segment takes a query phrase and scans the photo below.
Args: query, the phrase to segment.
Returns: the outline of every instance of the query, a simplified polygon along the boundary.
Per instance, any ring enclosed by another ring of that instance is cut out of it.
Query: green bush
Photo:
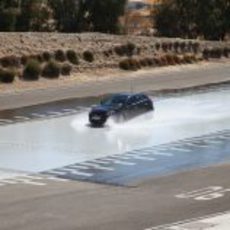
[[[54,53],[55,60],[61,62],[65,62],[66,60],[66,55],[64,51],[62,50],[56,50]]]
[[[75,51],[73,50],[67,50],[66,52],[66,56],[69,62],[75,65],[78,65],[79,64],[79,60],[77,55]]]
[[[85,61],[89,62],[93,62],[94,61],[94,57],[93,52],[92,52],[88,50],[89,51],[84,51],[83,53],[83,57]]]
[[[38,80],[41,73],[41,65],[38,61],[33,59],[29,59],[27,62],[27,63],[24,69],[22,74],[22,78],[25,80],[31,80],[29,81]]]
[[[13,55],[9,56],[3,57],[0,59],[1,64],[4,68],[13,67],[19,67],[20,65],[20,58],[17,57]]]
[[[68,64],[63,64],[61,67],[61,74],[64,76],[69,76],[71,72],[72,68],[72,66]]]
[[[49,79],[58,78],[60,76],[61,70],[60,65],[55,61],[52,60],[47,63],[46,64],[43,69],[42,72],[42,76],[45,78],[51,78]]]
[[[0,69],[0,82],[3,83],[12,83],[15,79],[15,75],[16,75],[14,70],[8,69]]]

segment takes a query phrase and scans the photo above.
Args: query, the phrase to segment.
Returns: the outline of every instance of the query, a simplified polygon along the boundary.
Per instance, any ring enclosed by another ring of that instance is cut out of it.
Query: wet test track
[[[228,86],[216,87],[201,90],[195,94],[191,93],[179,93],[164,97],[157,97],[153,99],[157,110],[152,114],[147,114],[123,124],[114,124],[111,120],[107,126],[101,129],[93,129],[87,126],[87,116],[89,105],[73,102],[30,107],[22,109],[2,112],[0,122],[0,147],[1,151],[0,160],[1,175],[0,185],[12,183],[11,179],[16,182],[15,176],[37,174],[73,180],[80,180],[108,184],[127,186],[132,185],[146,178],[165,175],[229,161],[230,157],[229,151],[230,147],[229,139],[230,135],[230,89]]]
[[[181,228],[176,224],[167,224],[211,214],[230,210],[229,203],[230,192],[229,183],[230,142],[230,87],[227,85],[195,91],[158,96],[153,95],[156,111],[152,114],[147,114],[120,125],[110,122],[104,129],[92,129],[87,126],[87,115],[89,108],[96,101],[78,102],[73,100],[0,112],[0,218],[1,230],[15,229],[20,230],[56,230],[71,229],[84,230],[89,229],[112,230],[123,229],[127,230],[162,229],[166,230],[183,229],[191,229],[196,230],[211,225],[195,222],[185,226],[184,221]]]

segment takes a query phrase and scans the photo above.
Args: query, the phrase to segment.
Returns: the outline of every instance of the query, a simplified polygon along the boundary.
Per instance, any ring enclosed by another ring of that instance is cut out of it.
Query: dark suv
[[[92,108],[89,114],[89,120],[91,125],[94,126],[99,127],[104,125],[109,117],[112,117],[115,121],[119,122],[121,121],[130,119],[146,112],[154,110],[153,102],[150,98],[143,94],[138,94],[124,93],[122,94],[117,94],[109,97],[101,101],[100,105],[97,106]]]

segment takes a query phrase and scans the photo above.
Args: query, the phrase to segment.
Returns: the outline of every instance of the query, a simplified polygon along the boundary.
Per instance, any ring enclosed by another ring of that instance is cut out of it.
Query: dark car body
[[[101,101],[100,105],[98,105],[92,108],[89,114],[89,121],[92,126],[103,126],[106,122],[109,117],[112,117],[115,121],[119,122],[121,121],[130,119],[137,116],[153,110],[154,108],[152,100],[147,96],[143,94],[142,94],[121,93],[123,94],[116,94],[109,97]]]

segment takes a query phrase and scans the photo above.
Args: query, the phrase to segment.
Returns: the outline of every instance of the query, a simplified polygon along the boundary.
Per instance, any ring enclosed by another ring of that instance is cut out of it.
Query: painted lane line
[[[220,141],[216,140],[207,140],[207,143],[210,144],[222,144],[224,142],[220,140],[218,140]]]
[[[107,159],[97,159],[93,161],[95,162],[105,164],[109,164],[107,163],[113,164],[117,164],[129,166],[133,166],[137,164],[132,162],[128,162],[117,160],[111,159],[105,158]]]
[[[188,192],[184,192],[175,196],[176,198],[185,199],[193,198],[198,196],[202,196],[208,194],[221,190],[223,188],[220,186],[212,186],[204,188]]]
[[[73,109],[62,109],[62,111],[67,112],[77,112],[79,110]]]
[[[13,123],[13,120],[7,119],[0,119],[0,122],[3,123]]]
[[[95,169],[103,170],[108,171],[114,171],[114,168],[101,166],[97,164],[93,163],[85,162],[80,164],[83,166],[86,166],[91,167]]]
[[[51,111],[47,112],[47,115],[50,116],[50,115],[53,116],[61,116],[64,114],[61,112],[54,111]]]
[[[16,181],[27,185],[33,185],[40,186],[44,186],[47,184],[45,183],[33,181],[29,179],[25,178],[15,178]]]
[[[194,142],[192,143],[184,143],[184,145],[188,146],[195,147],[198,148],[196,147],[201,148],[205,148],[210,147],[208,145],[203,143]]]
[[[1,183],[6,184],[18,184],[18,182],[11,178],[7,179],[5,179],[1,180]]]
[[[19,120],[25,121],[30,120],[30,118],[25,116],[14,116],[14,119]]]
[[[44,114],[33,113],[31,114],[33,117],[42,118],[46,118],[48,116]]]
[[[119,159],[130,160],[131,156],[130,157],[128,153],[123,154],[125,155],[117,154],[113,155],[113,157],[117,159],[118,158]]]
[[[210,215],[202,216],[196,218],[188,219],[176,222],[175,223],[165,224],[145,229],[146,230],[187,230],[192,229],[196,230],[200,229],[207,230],[228,230],[230,225],[230,215],[229,211],[225,211],[227,212],[223,212],[215,213]]]
[[[134,154],[130,154],[130,156],[134,159],[141,160],[154,161],[157,159],[149,157],[142,156],[144,155]]]
[[[118,164],[125,165],[129,166],[136,165],[136,163],[132,162],[123,161],[119,160],[119,158],[111,156],[107,157],[106,159],[110,160],[110,159],[114,162],[112,163]]]
[[[191,149],[187,149],[178,147],[170,147],[170,150],[174,151],[183,152],[191,152],[192,150]]]
[[[83,170],[89,170],[90,168],[86,166],[80,165],[71,165],[67,167],[70,168]]]
[[[72,174],[81,176],[90,177],[94,175],[95,174],[83,172],[75,169],[67,168],[62,168],[64,169],[59,169],[59,171],[61,171],[65,172],[65,175],[69,173]]]
[[[117,155],[113,155],[106,158],[117,160],[129,160],[132,158],[128,156],[125,155],[127,154],[123,155],[119,154]]]
[[[133,166],[137,164],[132,162],[128,162],[117,160],[115,160],[114,163],[117,164],[129,166]]]
[[[64,179],[59,177],[53,177],[49,176],[44,178],[46,180],[48,180],[60,182],[69,182],[69,180],[68,179]]]
[[[156,155],[169,157],[172,157],[174,155],[170,153],[164,153],[166,152],[159,150],[161,149],[153,149],[151,150],[144,150],[142,154],[141,152],[141,155],[146,155],[147,152],[147,154]]]

